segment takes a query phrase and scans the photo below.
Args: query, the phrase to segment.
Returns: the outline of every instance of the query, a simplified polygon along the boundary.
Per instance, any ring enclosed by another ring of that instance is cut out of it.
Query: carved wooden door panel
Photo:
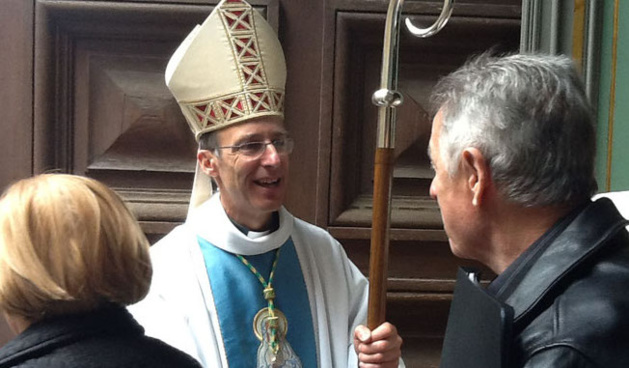
[[[36,0],[35,5],[34,72],[34,173],[53,169],[94,177],[115,188],[130,204],[138,216],[150,238],[154,240],[166,233],[185,216],[195,165],[196,143],[176,103],[165,85],[164,72],[169,57],[192,28],[206,18],[217,1],[56,1]],[[259,0],[250,2],[277,28],[278,5],[276,1]]]

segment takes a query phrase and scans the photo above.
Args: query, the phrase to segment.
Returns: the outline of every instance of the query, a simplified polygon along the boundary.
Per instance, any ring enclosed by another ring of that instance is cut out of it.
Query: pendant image
[[[276,308],[274,312],[276,318],[271,318],[267,308],[263,308],[255,315],[253,324],[254,330],[257,337],[261,342],[257,354],[257,368],[302,368],[301,361],[285,338],[288,327],[288,323],[284,314]],[[277,352],[274,351],[272,345],[271,328],[274,326],[276,330]]]

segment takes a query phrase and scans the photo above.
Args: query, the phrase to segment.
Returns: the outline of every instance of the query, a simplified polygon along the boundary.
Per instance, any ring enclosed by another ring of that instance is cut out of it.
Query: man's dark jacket
[[[514,308],[513,343],[510,367],[572,367],[587,367],[624,368],[629,367],[629,237],[625,227],[628,222],[622,217],[609,199],[603,198],[588,205],[545,247],[535,254],[528,254],[501,289],[504,293],[496,297]]]
[[[13,367],[24,368],[28,367],[65,368],[79,367],[83,368],[144,367],[164,368],[168,367],[197,368],[201,367],[195,360],[186,354],[158,340],[145,336],[143,329],[123,307],[107,307],[91,313],[66,316],[39,322],[32,325],[0,349],[0,368]]]

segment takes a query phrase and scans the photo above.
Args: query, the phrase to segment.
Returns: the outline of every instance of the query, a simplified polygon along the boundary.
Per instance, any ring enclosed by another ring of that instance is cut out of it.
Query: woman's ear
[[[465,149],[462,154],[462,172],[466,175],[467,187],[472,193],[472,205],[476,207],[482,204],[485,197],[491,181],[489,167],[482,152],[479,149],[470,147]]]

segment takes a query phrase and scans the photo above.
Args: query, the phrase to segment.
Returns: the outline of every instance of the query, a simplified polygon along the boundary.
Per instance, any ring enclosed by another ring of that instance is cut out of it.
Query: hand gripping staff
[[[374,329],[385,321],[390,218],[391,190],[392,174],[394,162],[396,107],[402,104],[403,98],[397,89],[398,69],[398,58],[400,23],[399,21],[404,0],[390,0],[385,26],[382,66],[380,89],[373,94],[372,101],[378,108],[377,141],[374,166],[374,179],[373,210],[369,278],[370,282],[367,325],[370,329]],[[444,0],[444,5],[442,11],[437,20],[432,26],[424,29],[415,27],[409,19],[405,20],[408,30],[415,36],[424,38],[436,34],[444,27],[451,16],[454,0]]]

